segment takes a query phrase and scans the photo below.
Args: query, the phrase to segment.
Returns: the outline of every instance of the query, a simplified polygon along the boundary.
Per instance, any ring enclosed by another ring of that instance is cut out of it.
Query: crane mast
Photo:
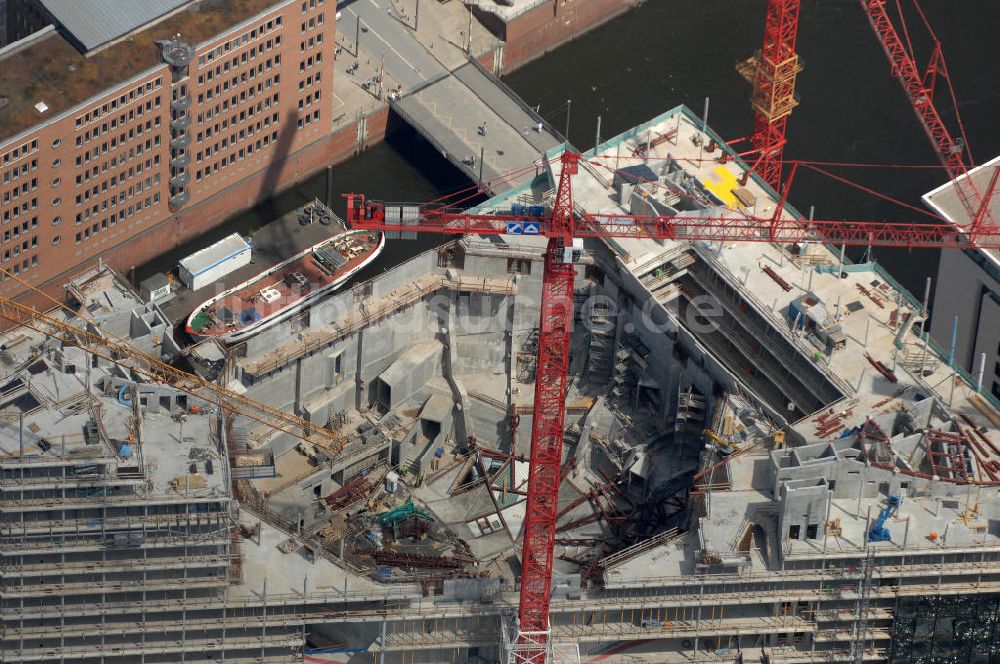
[[[786,128],[788,117],[799,102],[795,90],[796,77],[804,67],[795,50],[801,0],[768,0],[762,49],[752,57],[738,65],[737,69],[752,85],[751,102],[754,112],[754,127],[749,139],[757,158],[752,169],[777,192],[781,189],[783,151],[786,141]]]
[[[579,154],[563,160],[549,231],[544,263],[530,456],[530,463],[521,564],[522,568],[517,640],[519,645],[538,644],[520,649],[519,662],[545,664],[549,627],[548,622],[564,428],[566,388],[568,373],[570,337],[573,323],[573,291],[575,272],[574,263],[567,262],[566,249],[572,245],[573,209],[571,178],[577,171]]]

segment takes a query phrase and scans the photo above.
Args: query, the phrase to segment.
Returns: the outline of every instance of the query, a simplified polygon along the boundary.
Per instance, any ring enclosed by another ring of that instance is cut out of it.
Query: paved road
[[[360,50],[373,56],[373,64],[377,65],[383,54],[386,73],[394,80],[402,84],[405,90],[412,89],[432,79],[445,75],[447,71],[427,50],[400,21],[388,0],[356,0],[342,9],[342,14],[337,30],[353,37],[356,30],[356,22],[360,17]]]
[[[535,119],[501,87],[470,63],[459,68],[453,74],[395,102],[394,108],[454,164],[474,181],[479,179],[481,157],[482,161],[482,178],[494,193],[499,193],[530,181],[534,174],[533,168],[511,181],[494,181],[498,176],[529,167],[547,150],[559,145],[556,137],[546,129],[538,132]],[[475,157],[475,165],[463,163],[462,158]],[[484,136],[478,131],[485,121],[488,130]]]

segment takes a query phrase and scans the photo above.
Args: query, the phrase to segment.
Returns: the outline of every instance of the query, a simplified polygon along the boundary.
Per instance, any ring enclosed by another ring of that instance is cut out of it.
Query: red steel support
[[[547,638],[538,635],[548,633],[553,555],[557,519],[570,339],[573,321],[573,291],[575,268],[573,263],[564,261],[564,249],[572,242],[573,210],[571,179],[576,172],[578,155],[565,153],[550,226],[547,232],[549,237],[544,266],[533,416],[527,503],[523,534],[521,586],[519,606],[519,633],[534,633],[531,643],[544,643]],[[528,648],[520,653],[521,661],[542,664],[546,662],[546,649]],[[528,641],[521,638],[522,646]]]
[[[794,91],[796,76],[802,67],[795,50],[801,0],[768,0],[762,49],[753,64],[745,72],[754,87],[752,98],[755,113],[754,130],[749,138],[758,156],[754,169],[775,191],[780,191],[783,150],[786,142],[786,128],[788,116],[797,103]]]
[[[722,216],[663,216],[616,214],[584,214],[572,221],[571,236],[578,238],[648,238],[682,241],[695,241],[784,243],[819,242],[837,246],[961,249],[968,248],[1000,248],[1000,226],[983,223],[973,233],[961,232],[948,224],[907,222],[777,219],[729,213]],[[436,210],[423,211],[418,225],[386,222],[383,203],[366,202],[361,195],[349,194],[347,220],[353,228],[388,231],[429,232],[448,234],[504,234],[508,221],[526,221],[532,218],[505,213],[481,214]],[[551,236],[551,222],[546,219],[532,219],[541,222],[540,235]]]
[[[969,146],[954,138],[942,120],[934,102],[935,86],[939,73],[947,76],[940,44],[934,36],[934,49],[926,72],[922,74],[896,29],[886,9],[886,0],[860,0],[863,9],[891,65],[892,72],[899,80],[919,120],[948,174],[953,181],[962,203],[968,214],[973,230],[977,230],[985,223],[993,223],[989,211],[981,206],[982,199],[968,174],[968,168],[974,164]]]

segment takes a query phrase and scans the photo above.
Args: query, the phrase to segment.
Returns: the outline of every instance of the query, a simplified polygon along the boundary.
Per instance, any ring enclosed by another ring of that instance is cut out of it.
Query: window
[[[61,144],[61,139],[57,138],[52,142],[52,147],[53,149],[58,148]]]
[[[53,207],[58,207],[61,203],[61,198],[57,197],[53,199],[52,204]]]
[[[60,244],[61,240],[61,236],[57,235],[52,238],[51,243],[56,246]]]
[[[508,259],[507,264],[507,272],[514,274],[531,274],[531,261],[523,259]]]
[[[53,160],[52,165],[53,168],[58,168],[61,164],[61,160],[57,158]]]
[[[818,535],[818,524],[807,524],[806,535],[806,539],[817,539]]]
[[[58,178],[53,179],[52,183],[52,187],[58,187],[61,183],[61,178],[56,177]]]
[[[789,529],[789,538],[792,539],[798,540],[800,535],[800,525],[792,525]]]
[[[61,216],[56,215],[52,220],[52,226],[58,226],[61,221]]]

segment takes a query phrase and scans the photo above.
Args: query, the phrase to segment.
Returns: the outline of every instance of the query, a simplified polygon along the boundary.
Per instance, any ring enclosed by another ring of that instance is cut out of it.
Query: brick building
[[[289,158],[330,136],[336,11],[335,0],[205,0],[198,2],[163,0],[164,13],[143,24],[132,24],[127,13],[105,25],[92,18],[59,13],[59,3],[40,0],[38,7],[57,25],[0,50],[0,266],[18,276],[0,281],[0,295],[11,297],[27,290],[18,278],[35,287],[53,283],[99,256],[125,270],[222,220],[230,212],[277,188],[299,172],[287,169]],[[184,216],[210,199],[230,196],[237,182],[244,189],[230,208],[217,204],[212,212],[199,211],[197,221]]]

